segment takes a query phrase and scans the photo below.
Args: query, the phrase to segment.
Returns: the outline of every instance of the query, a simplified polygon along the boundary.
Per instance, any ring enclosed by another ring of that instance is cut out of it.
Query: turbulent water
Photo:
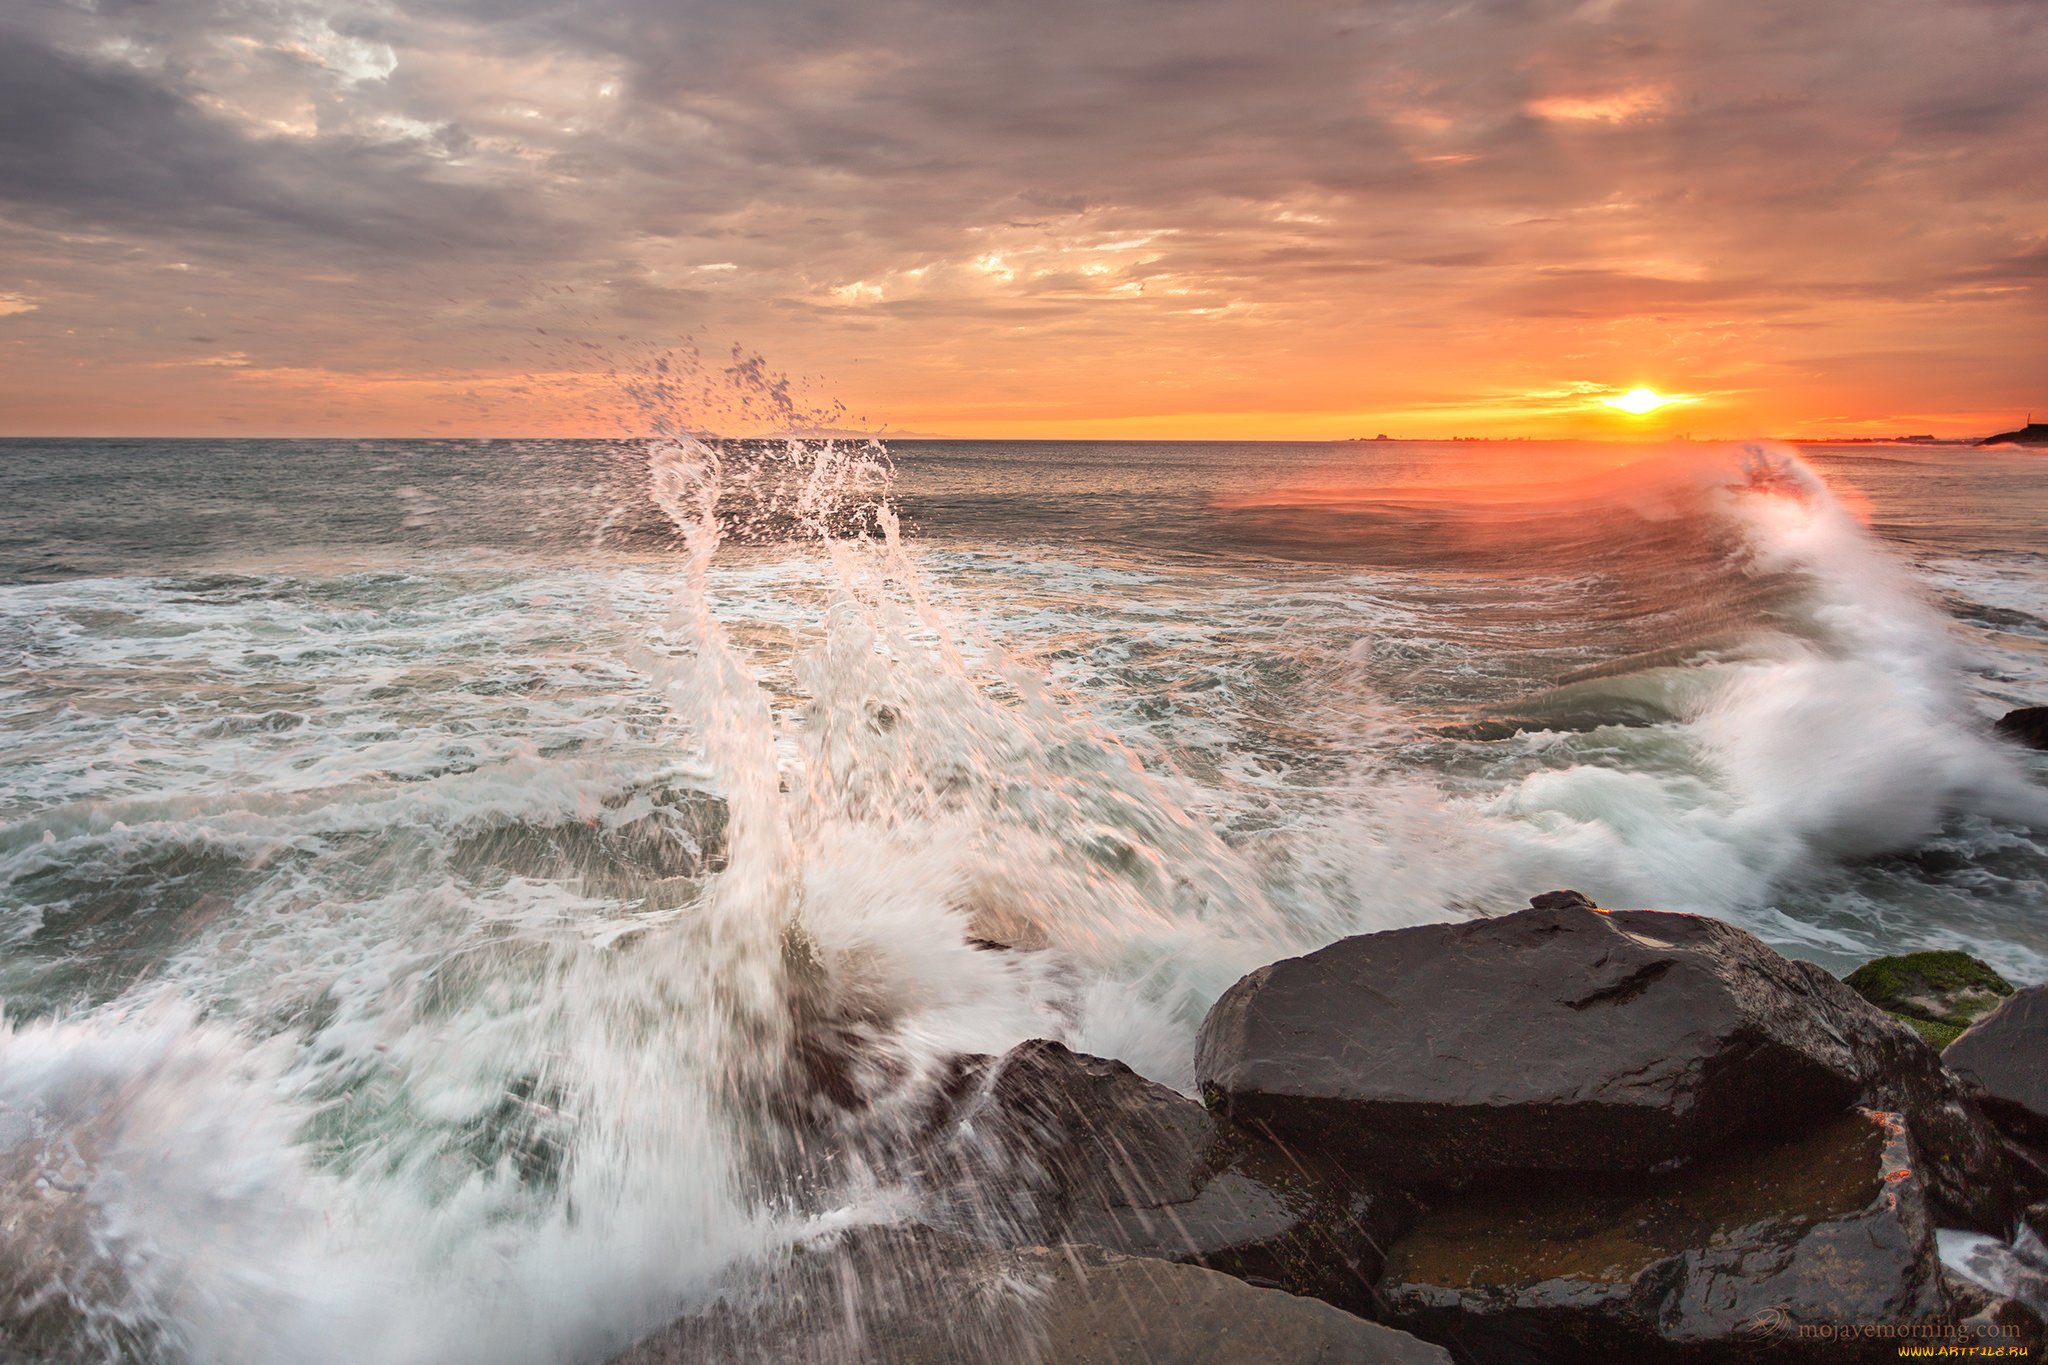
[[[1837,970],[1889,948],[1960,944],[2024,981],[2048,979],[2048,791],[2042,759],[1993,741],[1988,722],[2008,706],[2048,702],[2048,461],[2027,453],[1896,447],[1569,447],[1534,444],[701,444],[672,442],[0,442],[0,1185],[0,1356],[221,1361],[596,1361],[715,1289],[733,1266],[823,1228],[898,1215],[908,1197],[862,1138],[915,1108],[953,1056],[1051,1035],[1183,1088],[1204,1009],[1246,969],[1352,932],[1509,909],[1562,885],[1609,904],[1711,911]]]

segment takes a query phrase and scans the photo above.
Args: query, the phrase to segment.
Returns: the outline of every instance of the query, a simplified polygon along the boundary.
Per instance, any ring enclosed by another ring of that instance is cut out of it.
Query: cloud
[[[18,31],[0,30],[0,199],[31,218],[240,247],[343,248],[426,256],[487,247],[498,238],[491,225],[507,218],[505,190],[442,177],[417,139],[371,140],[355,133],[301,138],[249,127],[215,111],[222,103],[167,72],[151,72],[118,62],[98,62],[43,44]]]
[[[1560,122],[1622,123],[1657,116],[1666,109],[1667,92],[1652,86],[1636,86],[1606,93],[1587,95],[1554,94],[1530,101],[1525,109],[1538,118]]]
[[[676,335],[737,336],[817,372],[880,376],[861,402],[925,405],[887,414],[921,426],[974,383],[998,386],[1024,410],[1242,391],[1247,402],[1350,407],[1449,367],[1485,368],[1472,387],[1530,391],[1525,369],[1568,347],[1574,374],[1655,344],[1700,392],[1811,329],[1816,354],[1856,354],[1850,332],[1938,334],[1993,354],[2042,320],[2039,166],[2048,155],[2048,9],[2024,3],[1845,0],[1738,6],[1707,0],[1331,0],[1047,0],[1031,7],[936,0],[492,0],[393,0],[373,8],[322,0],[35,7],[0,24],[0,247],[39,308],[52,374],[82,345],[108,369],[246,353],[252,370],[500,372],[524,362],[536,326],[641,345]],[[1273,370],[1275,336],[1286,337],[1291,373]]]

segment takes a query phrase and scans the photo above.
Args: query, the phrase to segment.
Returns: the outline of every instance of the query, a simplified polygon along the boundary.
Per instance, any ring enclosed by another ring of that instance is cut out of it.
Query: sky
[[[736,345],[868,429],[961,436],[1231,438],[1984,434],[2048,406],[2048,2],[2018,0],[590,0],[9,0],[0,13],[0,434],[600,435],[632,417],[608,371],[690,344],[717,363]],[[1639,416],[1609,402],[1638,387],[1676,400]]]

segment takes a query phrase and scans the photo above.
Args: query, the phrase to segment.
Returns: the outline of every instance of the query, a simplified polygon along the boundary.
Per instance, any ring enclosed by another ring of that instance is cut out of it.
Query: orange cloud
[[[1553,95],[1530,101],[1524,108],[1534,117],[1554,122],[1614,124],[1653,117],[1663,112],[1670,98],[1666,90],[1652,86],[1635,86],[1607,93],[1594,95]]]
[[[522,433],[614,430],[610,370],[681,338],[743,341],[877,425],[975,435],[1592,437],[1994,431],[2041,402],[2037,341],[2048,315],[2048,247],[2037,167],[2048,159],[2048,8],[1908,0],[1815,0],[1765,15],[1695,0],[1545,6],[1439,3],[1353,8],[1185,0],[1169,27],[1141,0],[1062,5],[1057,23],[1015,7],[760,5],[598,0],[505,27],[440,6],[391,0],[370,36],[311,14],[203,1],[182,7],[43,7],[0,40],[0,423],[13,432]],[[1633,415],[1601,401],[1637,386],[1692,400]]]

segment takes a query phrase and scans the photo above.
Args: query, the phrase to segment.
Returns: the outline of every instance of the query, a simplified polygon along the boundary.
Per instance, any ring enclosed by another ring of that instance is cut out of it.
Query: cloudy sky
[[[584,373],[689,337],[713,354],[739,343],[876,426],[942,434],[1143,436],[1980,432],[2048,405],[2048,4],[2039,0],[748,0],[9,0],[0,12],[0,432],[502,434],[601,430],[606,387]],[[1635,419],[1601,401],[1638,384],[1690,400]]]

